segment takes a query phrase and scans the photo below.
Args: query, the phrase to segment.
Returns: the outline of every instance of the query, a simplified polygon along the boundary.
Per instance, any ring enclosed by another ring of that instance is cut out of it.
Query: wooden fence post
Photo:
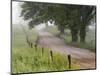
[[[54,52],[50,51],[51,60],[53,61],[53,53]]]
[[[42,49],[42,55],[43,57],[44,48],[43,46]]]
[[[30,45],[32,49],[33,47],[33,43],[31,41]]]
[[[68,64],[70,70],[71,68],[71,55],[68,55]]]
[[[39,39],[39,35],[36,40],[36,44],[38,44]]]
[[[37,44],[34,45],[36,52],[37,50]]]

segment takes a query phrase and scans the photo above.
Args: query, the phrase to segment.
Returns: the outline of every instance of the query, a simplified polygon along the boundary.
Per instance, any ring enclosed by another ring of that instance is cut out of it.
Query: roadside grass
[[[35,48],[32,48],[32,49],[25,47],[27,48],[16,49],[15,53],[14,51],[13,54],[13,59],[11,60],[13,60],[12,64],[13,62],[12,68],[13,66],[13,73],[21,73],[36,72],[43,72],[52,71],[56,71],[71,70],[75,70],[79,69],[79,66],[75,64],[72,64],[72,68],[70,70],[68,67],[68,61],[67,56],[64,56],[56,52],[53,53],[53,59],[54,59],[52,62],[49,49],[45,49],[43,54],[42,55],[41,49],[39,46],[36,52]]]
[[[46,48],[44,48],[43,53],[42,55],[42,48],[38,46],[36,51],[36,49],[33,44],[33,48],[30,48],[26,42],[25,34],[24,33],[20,26],[16,26],[18,27],[13,27],[12,40],[12,73],[21,73],[36,72],[40,72],[55,71],[71,70],[74,70],[79,69],[80,65],[79,67],[75,62],[72,62],[72,67],[70,70],[68,67],[68,62],[67,55],[61,55],[61,54],[57,52],[53,52],[53,59],[54,59],[52,62],[50,54],[50,49]],[[36,40],[38,35],[34,29],[32,30],[31,31],[26,28],[26,30],[28,33],[31,40],[32,41],[35,43]],[[75,60],[73,59],[72,59],[73,61]]]
[[[77,43],[72,43],[72,41],[71,41],[71,33],[70,33],[70,30],[67,29],[65,30],[65,34],[63,34],[62,35],[61,34],[59,35],[59,32],[56,26],[47,27],[47,28],[45,28],[45,30],[53,34],[56,36],[60,37],[61,39],[64,39],[66,43],[67,44],[75,47],[84,48],[84,49],[89,49],[91,51],[95,52],[96,49],[96,41],[95,41],[95,30],[88,30],[86,34],[86,43],[80,43],[79,40],[78,41]],[[79,39],[80,39],[80,38]]]

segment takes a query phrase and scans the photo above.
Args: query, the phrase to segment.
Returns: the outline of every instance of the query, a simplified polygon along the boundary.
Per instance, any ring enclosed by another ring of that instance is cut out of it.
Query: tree
[[[41,23],[47,23],[49,21],[54,22],[57,26],[60,32],[60,34],[63,34],[64,33],[64,29],[67,27],[71,30],[72,40],[72,42],[77,42],[78,40],[78,34],[80,30],[80,40],[81,42],[85,42],[86,32],[86,28],[89,22],[93,16],[94,6],[89,6],[77,5],[73,5],[57,4],[44,3],[30,2],[26,2],[20,7],[22,7],[22,11],[21,16],[25,17],[24,18],[24,20],[30,20],[29,25],[30,28],[32,28],[36,25],[40,24]]]
[[[40,24],[39,24],[44,22],[44,17],[45,15],[43,15],[41,16],[42,13],[44,13],[45,8],[44,8],[43,3],[37,3],[38,2],[34,3],[34,2],[25,2],[21,5],[21,8],[22,8],[21,17],[23,17],[24,18],[24,20],[31,20],[29,21],[29,24],[28,24],[30,28],[33,28],[36,25]],[[44,10],[43,10],[44,9]],[[42,19],[43,19],[43,20]]]
[[[72,37],[72,42],[74,42],[78,40],[78,33],[80,30],[80,42],[84,42],[83,43],[85,42],[86,32],[86,27],[90,24],[88,23],[92,20],[90,19],[94,19],[93,18],[96,14],[96,10],[95,6],[90,6],[76,5],[71,5],[69,6],[69,10],[68,17],[69,15],[68,19],[69,23],[68,22],[71,31]]]
[[[77,42],[78,41],[78,37],[79,27],[80,20],[79,7],[81,6],[77,5],[68,5],[67,8],[66,12],[67,14],[67,18],[68,26],[71,31],[72,38],[72,42]]]
[[[55,24],[58,25],[58,29],[59,29],[61,34],[65,32],[64,31],[65,25],[64,27],[66,20],[65,22],[66,16],[65,17],[66,14],[64,9],[66,8],[62,5],[56,4],[52,4],[46,3],[48,4],[40,3],[36,3],[26,2],[20,7],[22,7],[22,11],[21,16],[24,16],[24,20],[29,20],[30,18],[29,27],[31,28],[35,27],[33,26],[41,23],[46,23],[50,20],[55,21]]]
[[[95,17],[96,11],[96,10],[94,6],[81,6],[80,10],[81,18],[80,31],[80,42],[84,42],[83,43],[85,42],[86,32],[86,28],[89,24],[89,23],[93,17],[94,15]]]

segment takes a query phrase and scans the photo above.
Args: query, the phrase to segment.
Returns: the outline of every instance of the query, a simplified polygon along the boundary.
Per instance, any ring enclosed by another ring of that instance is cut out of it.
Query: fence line
[[[68,64],[70,70],[71,68],[71,55],[68,55]]]

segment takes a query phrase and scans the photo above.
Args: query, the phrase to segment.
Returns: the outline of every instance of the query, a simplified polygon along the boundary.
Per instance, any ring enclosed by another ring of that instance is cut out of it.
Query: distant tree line
[[[56,26],[57,24],[58,29],[60,32],[60,34],[63,34],[65,29],[67,28],[70,29],[72,38],[72,42],[77,42],[78,40],[80,37],[80,42],[86,43],[85,42],[86,32],[86,28],[89,24],[92,19],[95,19],[96,15],[96,6],[79,5],[77,5],[63,4],[47,3],[31,2],[24,2],[21,6],[22,10],[21,15],[24,19],[25,20],[30,20],[29,23],[29,27],[32,28],[36,25],[40,24],[41,23],[47,23],[48,21],[52,23],[53,22]],[[79,38],[77,37],[79,36]]]

